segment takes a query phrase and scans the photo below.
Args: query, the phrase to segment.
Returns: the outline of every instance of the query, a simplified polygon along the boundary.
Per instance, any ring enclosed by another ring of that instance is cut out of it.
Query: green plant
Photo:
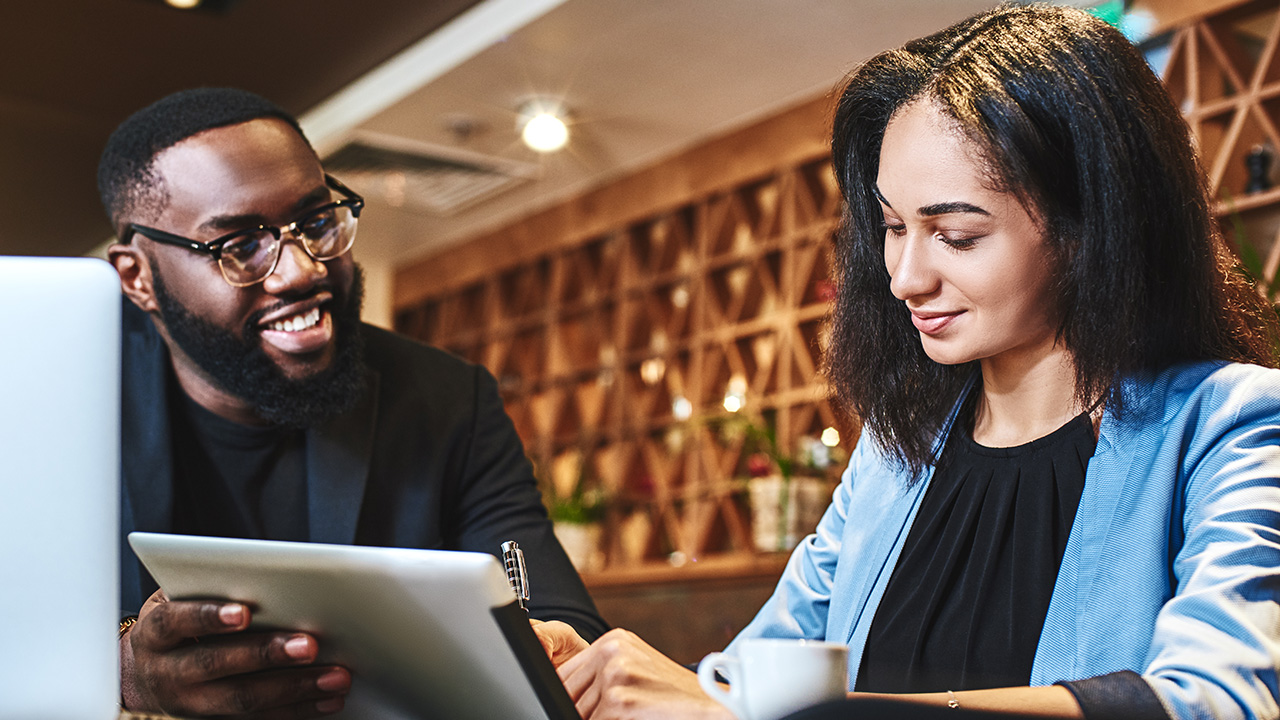
[[[753,501],[753,512],[762,512],[752,522],[768,523],[767,518],[775,514],[754,504],[763,501],[776,506],[776,527],[773,535],[776,539],[777,547],[759,547],[770,550],[784,550],[789,547],[787,538],[796,531],[792,526],[799,518],[798,512],[805,504],[797,505],[797,512],[792,512],[791,503],[800,499],[795,490],[804,486],[793,487],[793,480],[801,482],[797,475],[824,475],[828,469],[844,459],[840,449],[825,446],[817,437],[803,436],[795,439],[793,452],[784,452],[780,446],[776,430],[776,417],[766,411],[762,417],[755,418],[745,413],[735,413],[726,418],[718,418],[715,422],[719,427],[722,441],[730,445],[740,442],[742,451],[742,468],[751,480],[744,482]],[[771,485],[777,482],[776,496],[772,496]]]
[[[774,424],[765,419],[758,423],[748,416],[738,413],[723,421],[722,434],[731,436],[738,432],[743,439],[743,446],[747,475],[760,477],[774,469],[786,480],[798,472],[807,471],[821,474],[834,464],[841,462],[843,458],[839,448],[828,448],[815,437],[805,436],[796,439],[795,452],[785,453],[780,449]]]
[[[1230,210],[1229,217],[1238,257],[1240,258],[1239,269],[1267,301],[1280,319],[1280,306],[1276,303],[1280,296],[1280,284],[1275,277],[1267,278],[1264,261],[1252,243],[1248,241],[1243,219],[1235,205],[1233,196],[1224,192],[1225,200]],[[1276,354],[1280,356],[1280,338],[1275,338]]]
[[[607,505],[602,494],[598,491],[584,489],[580,482],[569,495],[561,497],[549,494],[544,498],[550,518],[553,522],[584,525],[598,522],[603,519]]]
[[[544,489],[543,498],[550,518],[553,522],[584,525],[601,521],[604,517],[607,505],[604,493],[593,487],[589,477],[586,444],[582,448],[566,450],[549,463],[549,472],[544,472],[547,468],[541,466],[535,467],[535,474],[539,480],[539,485]]]

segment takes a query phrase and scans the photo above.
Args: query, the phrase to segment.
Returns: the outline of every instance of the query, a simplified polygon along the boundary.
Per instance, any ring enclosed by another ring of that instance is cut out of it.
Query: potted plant
[[[591,488],[582,452],[575,450],[564,453],[553,462],[550,481],[543,498],[557,538],[574,565],[580,572],[598,571],[603,564],[603,553],[601,549],[602,522],[606,508],[605,498],[599,490]]]
[[[740,422],[746,456],[747,489],[751,508],[753,542],[757,549],[766,552],[784,552],[794,548],[802,537],[812,531],[829,503],[831,486],[826,477],[828,468],[835,462],[838,449],[829,448],[817,439],[806,436],[798,439],[795,454],[780,451],[775,431],[768,425],[760,426],[743,417]]]

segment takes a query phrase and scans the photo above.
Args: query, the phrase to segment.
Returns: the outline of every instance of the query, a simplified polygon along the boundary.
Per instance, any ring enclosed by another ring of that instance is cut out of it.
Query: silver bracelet
[[[946,691],[948,698],[947,703],[947,707],[951,709],[960,709],[960,704],[954,692],[950,690]]]

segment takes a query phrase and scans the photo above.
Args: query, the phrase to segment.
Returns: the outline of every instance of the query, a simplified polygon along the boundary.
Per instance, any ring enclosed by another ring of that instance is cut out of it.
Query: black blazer
[[[500,556],[500,543],[516,539],[526,554],[533,618],[568,622],[589,642],[607,629],[568,558],[554,536],[530,464],[488,371],[442,351],[365,324],[365,359],[371,370],[367,391],[352,410],[306,432],[306,453],[310,541],[328,543],[480,551]],[[121,615],[135,614],[157,586],[126,544],[130,531],[172,532],[173,466],[168,394],[173,387],[167,349],[148,315],[124,300],[122,364]]]

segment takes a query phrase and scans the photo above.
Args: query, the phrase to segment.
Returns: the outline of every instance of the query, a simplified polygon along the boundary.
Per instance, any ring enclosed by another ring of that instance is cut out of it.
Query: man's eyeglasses
[[[225,281],[235,287],[246,287],[262,281],[271,275],[279,261],[286,235],[294,235],[309,256],[318,261],[331,260],[347,252],[353,245],[357,222],[365,200],[327,173],[324,179],[327,186],[343,195],[345,199],[316,207],[286,226],[261,225],[227,234],[206,243],[134,223],[127,224],[119,241],[126,245],[136,232],[156,242],[184,247],[190,250],[210,255],[217,261]]]

